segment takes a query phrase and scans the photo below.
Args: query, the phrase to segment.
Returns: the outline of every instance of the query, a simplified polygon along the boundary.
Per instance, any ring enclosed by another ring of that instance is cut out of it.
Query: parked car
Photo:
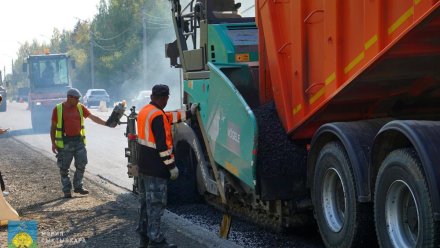
[[[87,107],[94,106],[99,106],[100,102],[102,101],[106,102],[107,107],[110,102],[110,98],[109,95],[105,89],[89,89],[86,93],[83,98],[83,102]]]
[[[2,86],[0,86],[0,95],[1,95],[3,99],[0,105],[0,112],[5,112],[7,109],[7,93],[6,89]]]
[[[140,91],[136,98],[132,99],[132,106],[135,106],[138,111],[144,106],[150,102],[151,101],[150,97],[152,93],[152,91],[150,90],[143,90],[145,91]]]

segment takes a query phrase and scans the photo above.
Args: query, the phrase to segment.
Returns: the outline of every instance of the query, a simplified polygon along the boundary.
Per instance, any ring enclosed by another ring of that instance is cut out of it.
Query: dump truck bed
[[[264,102],[274,98],[279,115],[287,132],[292,134],[295,139],[310,138],[319,126],[328,122],[358,120],[385,117],[423,119],[439,119],[440,112],[440,2],[432,0],[393,0],[381,1],[377,0],[341,1],[321,0],[291,1],[279,0],[275,1],[257,0],[257,16],[259,29],[260,49],[260,100]]]

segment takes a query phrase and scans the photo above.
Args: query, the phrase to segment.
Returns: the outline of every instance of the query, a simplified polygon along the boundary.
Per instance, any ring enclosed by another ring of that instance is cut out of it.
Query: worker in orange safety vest
[[[176,247],[175,245],[167,243],[162,232],[160,227],[161,219],[165,209],[167,200],[167,179],[176,180],[179,173],[174,161],[173,144],[171,129],[171,125],[178,122],[183,121],[190,117],[196,110],[199,104],[193,104],[190,110],[186,111],[183,110],[170,112],[163,112],[169,100],[169,87],[165,85],[159,84],[152,88],[151,102],[143,107],[139,112],[137,119],[138,139],[138,183],[140,199],[140,216],[137,231],[140,236],[140,243],[139,247]]]

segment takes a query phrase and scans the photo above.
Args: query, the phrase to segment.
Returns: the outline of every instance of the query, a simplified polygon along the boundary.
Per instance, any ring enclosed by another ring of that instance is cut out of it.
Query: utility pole
[[[17,78],[16,80],[16,75],[14,73],[14,59],[11,59],[11,75],[10,80],[11,78],[11,83],[15,83],[16,85],[17,81],[16,83]],[[6,77],[6,71],[4,71],[4,75],[5,73],[4,77]]]
[[[90,27],[90,34],[89,32],[90,38],[90,52],[91,70],[91,87],[92,89],[95,88],[95,83],[94,66],[94,41],[92,28],[92,24],[91,22],[89,29]]]
[[[143,6],[142,21],[143,19],[143,63],[142,74],[143,84],[147,84],[147,89],[149,86],[147,83],[147,39],[146,20],[146,10],[147,12],[146,5],[146,1]]]

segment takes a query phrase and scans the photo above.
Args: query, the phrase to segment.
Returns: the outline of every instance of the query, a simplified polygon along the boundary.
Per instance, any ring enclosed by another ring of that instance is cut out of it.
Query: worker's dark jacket
[[[0,185],[1,191],[5,191],[5,186],[1,172],[0,173]]]
[[[171,123],[173,122],[167,119],[163,119],[168,117],[164,114],[165,115],[159,115],[154,118],[151,123],[151,130],[155,138],[156,148],[152,148],[138,143],[138,159],[139,173],[150,176],[158,177],[166,179],[170,178],[169,170],[175,167],[175,163],[165,165],[163,160],[168,158],[161,158],[158,151],[166,151],[168,148],[166,142],[166,134],[164,126],[164,121]],[[186,111],[186,116],[188,117],[192,116],[190,111]],[[158,108],[159,108],[156,104],[150,103]]]

